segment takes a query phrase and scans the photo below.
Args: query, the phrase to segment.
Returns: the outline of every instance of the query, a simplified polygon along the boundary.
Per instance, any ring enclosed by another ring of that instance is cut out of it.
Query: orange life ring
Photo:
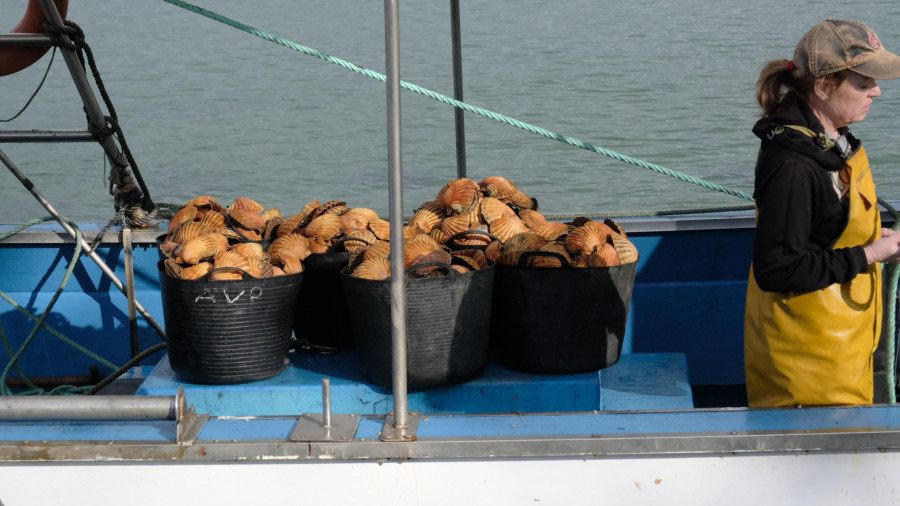
[[[0,52],[0,76],[12,74],[30,66],[42,57],[50,49],[46,47],[1,47]],[[11,33],[35,33],[40,34],[44,33],[42,25],[45,19],[43,11],[38,0],[29,0],[23,19],[12,29]],[[53,0],[62,18],[65,19],[69,0]]]

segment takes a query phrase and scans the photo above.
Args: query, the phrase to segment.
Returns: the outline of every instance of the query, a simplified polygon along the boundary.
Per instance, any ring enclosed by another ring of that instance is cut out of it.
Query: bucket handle
[[[424,262],[417,264],[415,264],[406,269],[405,272],[407,276],[414,271],[426,267],[431,267],[433,266],[442,268],[446,270],[451,279],[460,274],[449,264],[444,262],[436,261],[430,261],[428,262]]]
[[[487,245],[482,246],[463,245],[456,244],[457,239],[470,235],[483,235],[488,237],[493,241],[501,241],[498,237],[490,233],[485,231],[472,229],[456,233],[449,238],[448,239],[445,244],[452,249],[455,250],[464,246],[464,249],[482,249],[487,247]]]
[[[205,274],[199,278],[205,281],[212,281],[208,279],[211,274],[218,271],[223,271],[227,270],[232,271],[240,271],[244,280],[248,279],[248,277],[252,279],[258,279],[245,270],[241,268],[237,267],[225,267],[220,267],[214,268],[209,271]]]
[[[538,251],[524,251],[520,256],[516,265],[518,267],[527,267],[526,263],[529,258],[536,256],[554,257],[559,260],[563,268],[571,268],[569,261],[562,254],[554,252],[536,250]]]

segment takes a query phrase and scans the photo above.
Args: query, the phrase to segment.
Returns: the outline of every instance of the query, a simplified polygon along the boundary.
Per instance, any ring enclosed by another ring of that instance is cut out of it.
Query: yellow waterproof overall
[[[754,407],[770,407],[812,405],[850,405],[871,404],[873,400],[873,355],[880,335],[882,312],[881,265],[876,263],[847,283],[832,285],[812,293],[778,292],[764,292],[757,287],[751,266],[745,316],[745,369],[749,406]],[[850,173],[849,222],[833,248],[870,244],[881,237],[881,224],[873,180],[865,150],[861,148],[848,162]]]

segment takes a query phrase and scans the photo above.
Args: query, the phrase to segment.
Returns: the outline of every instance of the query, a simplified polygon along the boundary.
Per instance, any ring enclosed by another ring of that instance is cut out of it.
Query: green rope
[[[622,154],[523,122],[507,116],[465,103],[407,82],[401,81],[400,86],[406,89],[426,96],[452,106],[552,139],[624,162],[695,184],[705,188],[752,201],[752,196],[744,192],[727,188],[692,176]],[[379,81],[386,82],[386,75],[362,68],[354,64],[319,51],[276,36],[208,10],[180,0],[163,0],[166,2],[204,16],[211,19],[296,51],[322,59]]]
[[[883,334],[887,336],[886,351],[886,378],[888,399],[891,404],[896,404],[896,325],[898,282],[900,278],[900,265],[894,264],[884,264],[886,273],[884,275],[888,280],[888,288],[887,301],[883,320],[886,327]],[[888,203],[880,199],[877,201],[894,217],[894,223],[892,227],[894,231],[900,230],[900,214]]]
[[[4,292],[0,290],[0,296],[15,308],[37,323],[16,352],[12,354],[0,377],[0,395],[14,395],[7,385],[7,378],[10,371],[14,366],[21,372],[17,365],[19,359],[36,336],[40,329],[43,328],[63,341],[88,356],[114,370],[118,367],[63,335],[46,324],[45,320],[51,313],[53,307],[62,293],[81,255],[82,236],[80,230],[75,223],[67,219],[63,218],[67,223],[73,227],[76,233],[74,253],[66,269],[65,274],[57,290],[41,316],[37,317],[15,301]],[[33,220],[0,235],[1,241],[33,225],[53,220],[50,216]],[[60,386],[46,392],[39,388],[33,388],[21,394],[25,395],[63,393],[73,392],[76,387]],[[11,348],[4,333],[3,340],[8,352]],[[28,382],[26,377],[26,384],[31,387],[33,383]]]

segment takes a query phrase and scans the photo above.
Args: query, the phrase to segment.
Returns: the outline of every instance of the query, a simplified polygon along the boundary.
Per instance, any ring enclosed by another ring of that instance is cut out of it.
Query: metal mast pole
[[[390,256],[391,272],[390,286],[391,298],[392,344],[394,419],[394,428],[399,438],[403,440],[407,425],[407,343],[403,225],[400,92],[399,39],[399,0],[385,0],[385,30],[388,148],[391,248]]]
[[[459,0],[451,0],[451,21],[453,66],[454,98],[462,103],[463,100],[462,64],[461,57],[461,40],[460,21]],[[464,115],[464,111],[459,108],[455,108],[455,122],[456,142],[457,164],[457,178],[466,178],[466,161]]]

